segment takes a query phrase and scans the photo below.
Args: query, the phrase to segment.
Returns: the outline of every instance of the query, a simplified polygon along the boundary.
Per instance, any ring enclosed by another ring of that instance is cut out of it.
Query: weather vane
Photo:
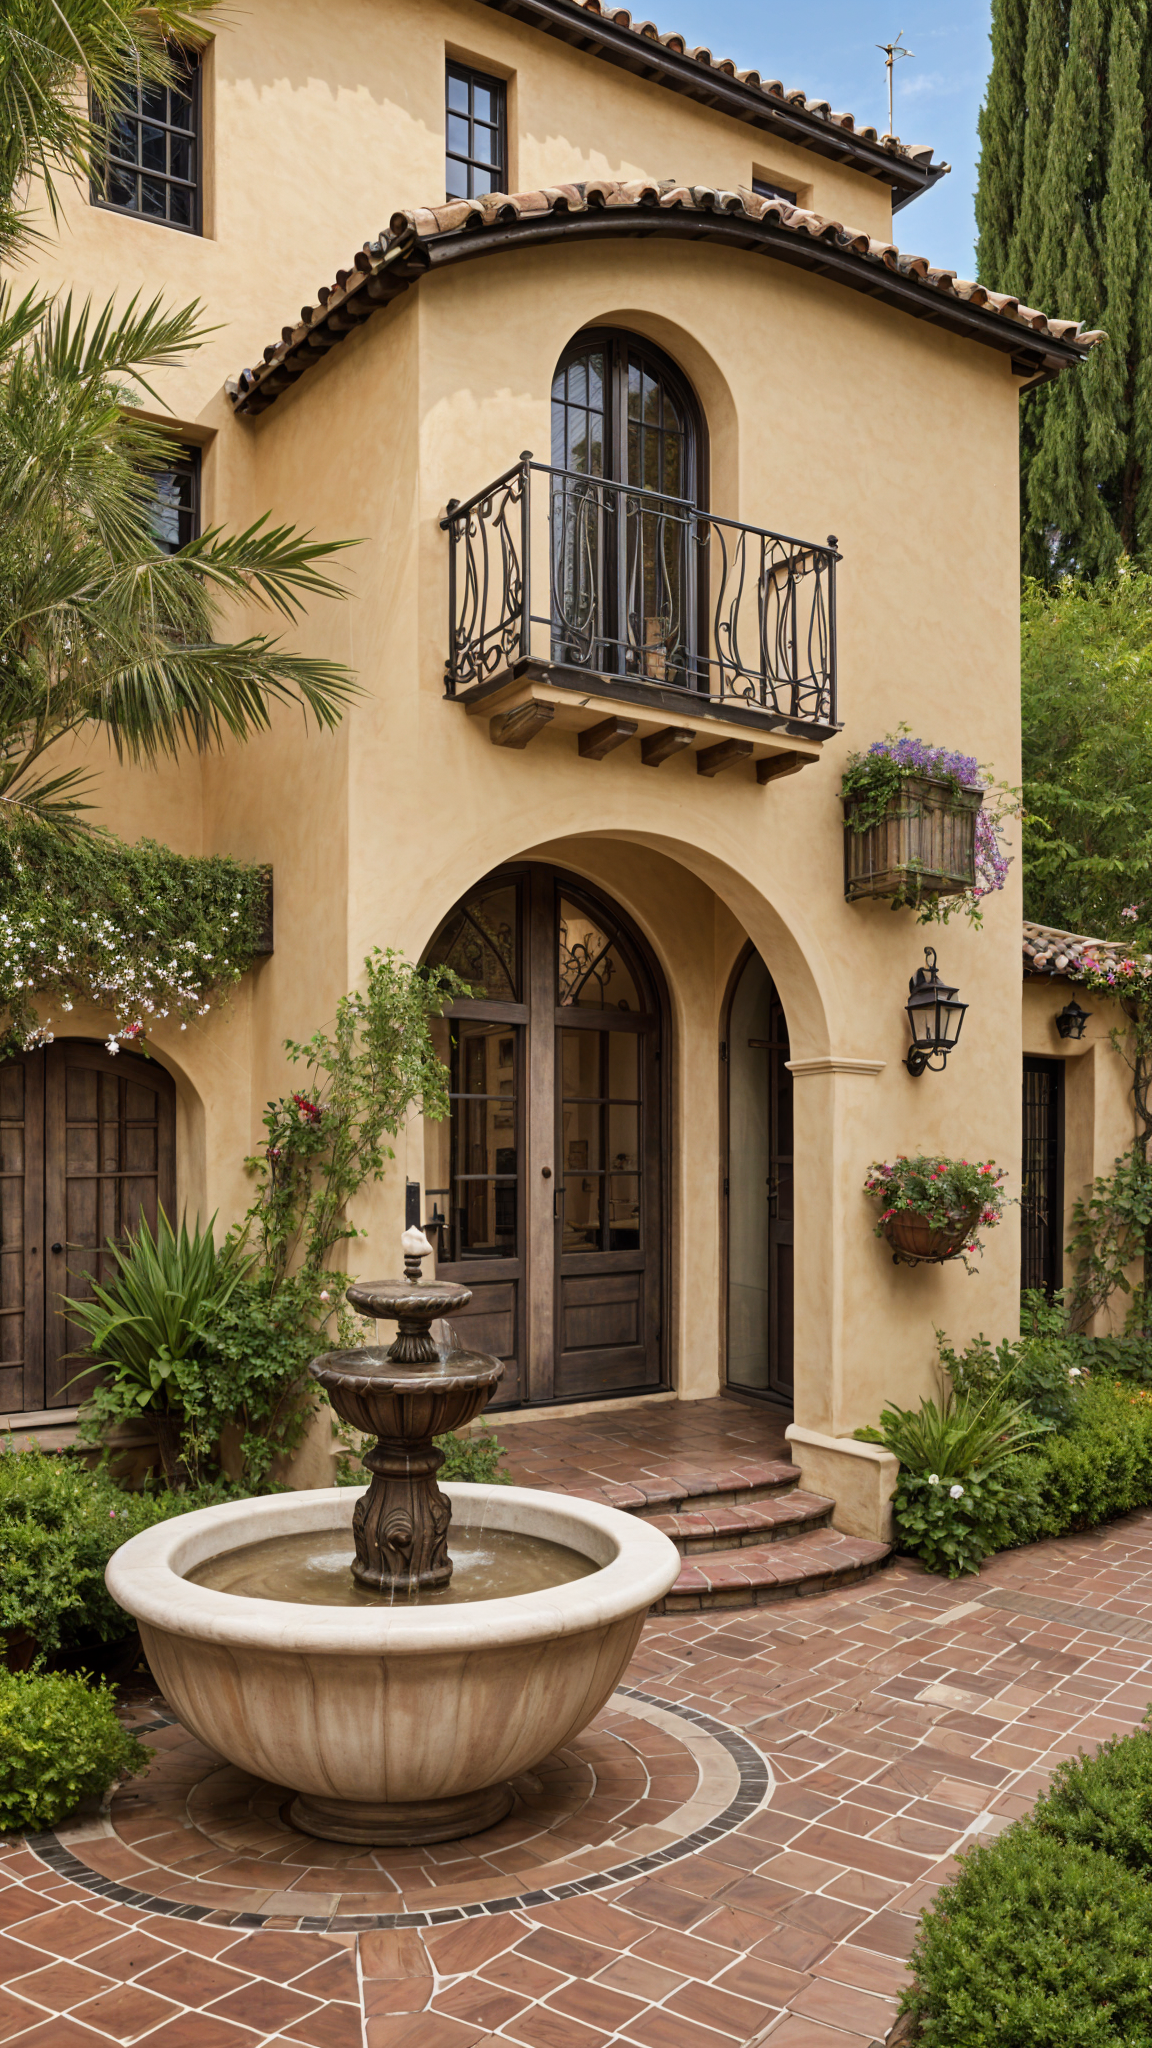
[[[901,46],[902,31],[899,31],[895,40],[886,44],[875,46],[885,54],[888,79],[888,90],[889,112],[888,132],[890,136],[894,133],[893,95],[893,77],[894,65],[897,60],[915,55],[908,48]]]

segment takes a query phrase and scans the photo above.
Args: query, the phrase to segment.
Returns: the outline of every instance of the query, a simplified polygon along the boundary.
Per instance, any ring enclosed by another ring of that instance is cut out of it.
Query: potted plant
[[[990,1161],[971,1162],[943,1157],[898,1155],[894,1162],[873,1162],[864,1184],[865,1192],[882,1205],[874,1232],[892,1246],[894,1262],[937,1263],[960,1257],[971,1273],[968,1256],[982,1248],[975,1233],[982,1227],[992,1227],[1001,1220],[1006,1200],[1002,1187],[1007,1172]]]
[[[983,808],[988,781],[973,757],[930,745],[902,731],[849,758],[841,786],[845,820],[845,892],[847,899],[890,898],[893,908],[915,907],[923,918],[946,918],[952,909],[962,907],[979,922],[978,900],[1002,886],[1009,863],[1000,845],[998,827],[1012,806],[1006,803],[989,812]]]

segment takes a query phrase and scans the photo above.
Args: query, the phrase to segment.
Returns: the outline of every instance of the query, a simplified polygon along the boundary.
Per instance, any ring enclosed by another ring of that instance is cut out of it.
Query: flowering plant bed
[[[895,1259],[937,1263],[962,1255],[968,1265],[967,1255],[982,1249],[975,1233],[981,1227],[992,1227],[1001,1220],[1006,1200],[1002,1187],[1007,1172],[991,1162],[972,1162],[925,1155],[898,1155],[894,1162],[873,1162],[863,1188],[882,1208],[874,1232],[892,1245]]]
[[[922,921],[946,920],[954,909],[962,909],[977,923],[981,898],[1003,887],[1009,862],[1001,844],[999,827],[1015,805],[1001,799],[989,809],[984,803],[990,780],[973,757],[939,748],[904,733],[872,743],[866,753],[851,756],[841,784],[845,818],[845,894],[849,901],[871,898],[891,898],[892,908],[916,907]]]

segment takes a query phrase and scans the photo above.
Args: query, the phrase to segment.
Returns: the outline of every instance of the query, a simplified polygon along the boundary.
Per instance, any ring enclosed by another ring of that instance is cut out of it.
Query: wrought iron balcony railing
[[[597,676],[605,689],[634,697],[656,689],[697,693],[697,705],[743,706],[774,724],[820,739],[836,731],[835,536],[821,546],[716,516],[682,500],[635,486],[544,465],[528,455],[465,503],[451,502],[442,525],[450,536],[450,645],[445,678],[450,696],[492,680],[520,661],[536,659],[558,674],[574,671]]]

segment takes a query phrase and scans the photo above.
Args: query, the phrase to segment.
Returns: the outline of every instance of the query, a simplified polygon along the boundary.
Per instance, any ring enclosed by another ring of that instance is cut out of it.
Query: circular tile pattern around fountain
[[[746,1738],[697,1710],[622,1685],[595,1721],[566,1747],[516,1783],[516,1805],[498,1826],[459,1842],[400,1850],[359,1848],[319,1842],[295,1830],[286,1819],[292,1793],[256,1779],[213,1756],[175,1720],[158,1720],[142,1733],[158,1752],[148,1776],[115,1793],[108,1818],[37,1838],[32,1847],[73,1881],[147,1910],[245,1925],[380,1927],[429,1925],[603,1889],[675,1862],[744,1823],[772,1794],[771,1766]]]

